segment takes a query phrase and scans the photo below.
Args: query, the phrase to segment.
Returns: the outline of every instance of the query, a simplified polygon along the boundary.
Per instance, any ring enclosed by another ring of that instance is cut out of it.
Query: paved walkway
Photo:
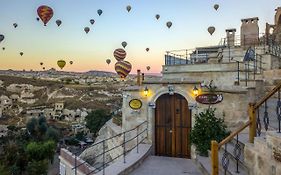
[[[193,161],[189,159],[174,158],[166,157],[153,156],[149,156],[137,169],[133,171],[130,175],[202,175],[197,168]]]

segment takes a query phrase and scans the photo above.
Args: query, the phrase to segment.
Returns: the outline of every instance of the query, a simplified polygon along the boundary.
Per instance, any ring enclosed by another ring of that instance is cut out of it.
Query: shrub
[[[190,137],[191,143],[195,145],[197,150],[201,156],[208,156],[208,150],[210,149],[211,145],[211,140],[215,140],[219,142],[229,135],[229,132],[225,129],[227,128],[225,124],[223,119],[215,117],[215,109],[208,108],[207,110],[196,115],[195,116],[195,124],[191,132]]]

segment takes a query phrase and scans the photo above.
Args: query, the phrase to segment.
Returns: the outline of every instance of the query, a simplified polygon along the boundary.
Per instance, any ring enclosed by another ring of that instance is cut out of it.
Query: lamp
[[[194,96],[197,97],[198,96],[199,92],[198,88],[195,86],[194,85],[193,92]]]
[[[144,90],[144,95],[147,96],[149,91],[149,88],[148,90],[147,85]]]

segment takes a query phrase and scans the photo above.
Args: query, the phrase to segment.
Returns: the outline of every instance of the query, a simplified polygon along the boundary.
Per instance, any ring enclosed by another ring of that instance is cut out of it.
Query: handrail
[[[269,93],[255,104],[254,109],[257,109],[266,101],[278,91],[281,87],[281,81],[277,86],[272,89]]]
[[[245,124],[239,128],[234,132],[233,132],[227,137],[218,144],[219,149],[222,145],[223,145],[229,142],[238,134],[251,124],[251,121],[247,121],[249,122],[245,122],[247,123]]]

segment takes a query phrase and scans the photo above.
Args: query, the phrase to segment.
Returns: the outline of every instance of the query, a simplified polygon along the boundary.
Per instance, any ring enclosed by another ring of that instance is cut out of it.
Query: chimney
[[[141,86],[141,74],[140,70],[137,70],[137,85],[140,86]]]

